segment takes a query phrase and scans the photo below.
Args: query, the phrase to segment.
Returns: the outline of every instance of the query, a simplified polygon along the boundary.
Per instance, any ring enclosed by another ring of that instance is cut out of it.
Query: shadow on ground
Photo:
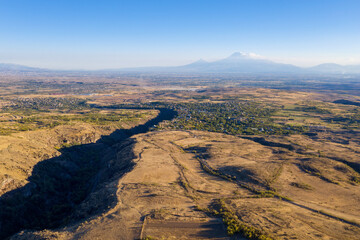
[[[38,230],[48,228],[57,228],[101,213],[116,204],[116,188],[105,188],[106,184],[113,181],[132,169],[134,156],[132,147],[135,140],[130,137],[134,135],[147,132],[153,126],[164,120],[170,120],[177,114],[173,110],[162,108],[157,117],[143,124],[128,130],[117,130],[108,136],[104,136],[95,143],[86,144],[60,149],[62,155],[39,162],[34,167],[28,183],[23,187],[4,194],[0,199],[0,239],[4,239],[21,230],[26,229]],[[94,204],[82,204],[85,202]],[[98,193],[93,196],[94,191]]]

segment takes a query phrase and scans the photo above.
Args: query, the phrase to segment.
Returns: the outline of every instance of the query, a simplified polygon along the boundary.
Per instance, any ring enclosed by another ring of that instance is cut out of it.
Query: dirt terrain
[[[61,126],[51,130],[44,130],[38,131],[17,133],[10,136],[0,136],[0,163],[2,166],[0,169],[0,195],[8,191],[24,185],[28,176],[30,176],[33,166],[40,161],[57,156],[61,153],[58,151],[63,143],[72,144],[70,143],[84,144],[94,142],[99,139],[101,135],[109,134],[111,132],[100,128],[97,128],[88,124],[80,124],[82,125],[70,126]]]
[[[10,239],[136,239],[150,237],[157,239],[230,239],[225,234],[226,226],[221,223],[221,216],[211,213],[214,201],[221,199],[225,207],[235,214],[237,219],[275,239],[357,239],[360,233],[360,191],[358,185],[350,180],[359,174],[346,163],[355,162],[359,159],[358,144],[354,141],[346,145],[327,142],[325,134],[317,139],[302,135],[281,138],[276,136],[265,140],[284,144],[276,146],[266,146],[263,140],[260,144],[252,138],[197,131],[161,131],[137,135],[123,143],[118,145],[116,159],[109,159],[109,164],[114,168],[129,161],[134,163],[133,167],[123,175],[116,175],[100,184],[78,209],[76,214],[84,214],[91,208],[100,204],[103,199],[113,195],[115,200],[108,209],[87,219],[56,230],[30,231],[23,231],[15,235]],[[321,156],[314,154],[314,150],[321,149]],[[336,153],[341,153],[341,160],[336,159]],[[304,148],[307,144],[313,148]]]
[[[101,125],[92,123],[78,122],[70,122],[51,129],[47,128],[33,131],[18,131],[14,133],[0,136],[0,196],[9,191],[21,187],[27,183],[27,179],[31,174],[33,168],[38,162],[61,155],[60,150],[67,147],[84,144],[94,143],[103,136],[110,134],[118,128],[118,126],[110,125]],[[125,122],[121,123],[122,129],[129,129],[139,124],[145,123],[149,118],[153,118],[157,115],[157,111],[147,111],[142,118],[136,119],[131,122]],[[2,120],[2,127],[7,123],[12,123],[11,120]],[[133,113],[129,109],[127,115],[131,116]]]
[[[66,96],[72,87],[65,84],[53,89],[44,83],[44,89],[37,94],[8,95],[0,100],[1,110],[0,118],[0,238],[19,239],[260,239],[358,239],[360,232],[360,146],[358,97],[336,93],[300,92],[258,88],[215,88],[200,86],[185,89],[150,86],[116,85],[108,84],[101,92],[98,85],[70,84],[79,88],[70,96]],[[273,113],[257,118],[256,114],[266,108],[273,109]],[[139,107],[135,109],[120,109],[123,103]],[[170,113],[171,117],[158,119],[162,111]],[[230,108],[234,102],[240,104],[238,109]],[[264,132],[268,129],[277,128],[278,132]],[[208,122],[213,123],[213,128],[206,130]],[[239,115],[232,115],[235,109]]]

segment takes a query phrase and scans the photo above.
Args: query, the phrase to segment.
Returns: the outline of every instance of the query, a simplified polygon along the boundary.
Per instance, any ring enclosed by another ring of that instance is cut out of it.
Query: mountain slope
[[[0,63],[0,72],[30,72],[43,71],[44,69],[37,68],[25,66],[24,65],[12,64],[4,63]]]
[[[184,70],[188,70],[200,72],[223,73],[292,73],[301,72],[302,69],[293,65],[287,64],[276,63],[271,61],[255,57],[250,54],[236,52],[230,56],[224,59],[212,62],[199,61],[191,64],[180,67],[178,68]]]
[[[323,64],[322,64],[309,68],[310,71],[321,73],[331,73],[335,74],[358,73],[356,74],[360,73],[360,65],[342,65],[331,63],[325,63]]]
[[[11,240],[30,239],[56,239],[60,240],[77,239],[143,239],[150,237],[157,239],[232,239],[226,236],[226,227],[222,226],[221,216],[227,224],[242,223],[245,227],[243,234],[249,229],[262,233],[263,239],[356,239],[360,232],[359,224],[360,220],[358,199],[359,187],[348,182],[349,174],[356,174],[354,170],[346,168],[345,164],[327,158],[321,159],[301,153],[302,158],[285,148],[263,145],[252,140],[225,134],[196,131],[162,131],[136,135],[121,144],[113,146],[115,152],[109,155],[102,172],[107,178],[100,177],[99,185],[83,203],[73,212],[73,216],[88,216],[99,209],[110,197],[114,202],[103,211],[74,224],[53,230],[18,232]],[[266,140],[288,143],[309,141],[318,147],[330,144],[314,140],[304,136],[290,136],[286,138],[270,137]],[[337,179],[340,184],[335,184],[318,175],[308,173],[300,167],[305,165],[326,175],[328,179]],[[340,150],[339,154],[349,155],[350,150],[341,145],[332,143],[330,149]],[[124,174],[120,174],[127,162],[133,166]],[[205,214],[210,211],[216,215]],[[223,216],[226,210],[228,218]],[[286,195],[289,200],[281,198]]]

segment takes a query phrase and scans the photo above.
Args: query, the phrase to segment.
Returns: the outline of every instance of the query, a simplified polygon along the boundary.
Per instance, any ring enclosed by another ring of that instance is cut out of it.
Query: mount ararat
[[[307,68],[300,67],[290,64],[279,63],[259,57],[256,54],[236,52],[226,58],[215,61],[209,62],[201,59],[195,62],[183,66],[161,67],[138,67],[130,68],[106,69],[93,71],[89,70],[79,70],[86,72],[148,72],[171,73],[237,73],[260,74],[273,73],[284,74],[288,73],[295,74],[360,74],[360,65],[341,65],[333,63],[326,63]],[[30,67],[21,65],[0,63],[0,72],[14,73],[27,72],[37,72],[35,73],[54,71],[60,71],[41,68]]]

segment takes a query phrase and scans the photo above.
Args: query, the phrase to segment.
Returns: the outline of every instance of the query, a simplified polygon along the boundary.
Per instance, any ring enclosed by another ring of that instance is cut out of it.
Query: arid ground
[[[356,95],[338,92],[279,90],[265,88],[233,87],[216,88],[202,85],[179,88],[168,86],[160,89],[151,82],[125,80],[120,85],[110,81],[102,91],[95,92],[97,82],[78,84],[62,79],[62,84],[45,82],[33,93],[20,81],[1,94],[0,133],[0,237],[12,239],[357,239],[360,234],[360,139],[359,128],[360,98]],[[68,84],[77,85],[76,92],[63,93]]]

